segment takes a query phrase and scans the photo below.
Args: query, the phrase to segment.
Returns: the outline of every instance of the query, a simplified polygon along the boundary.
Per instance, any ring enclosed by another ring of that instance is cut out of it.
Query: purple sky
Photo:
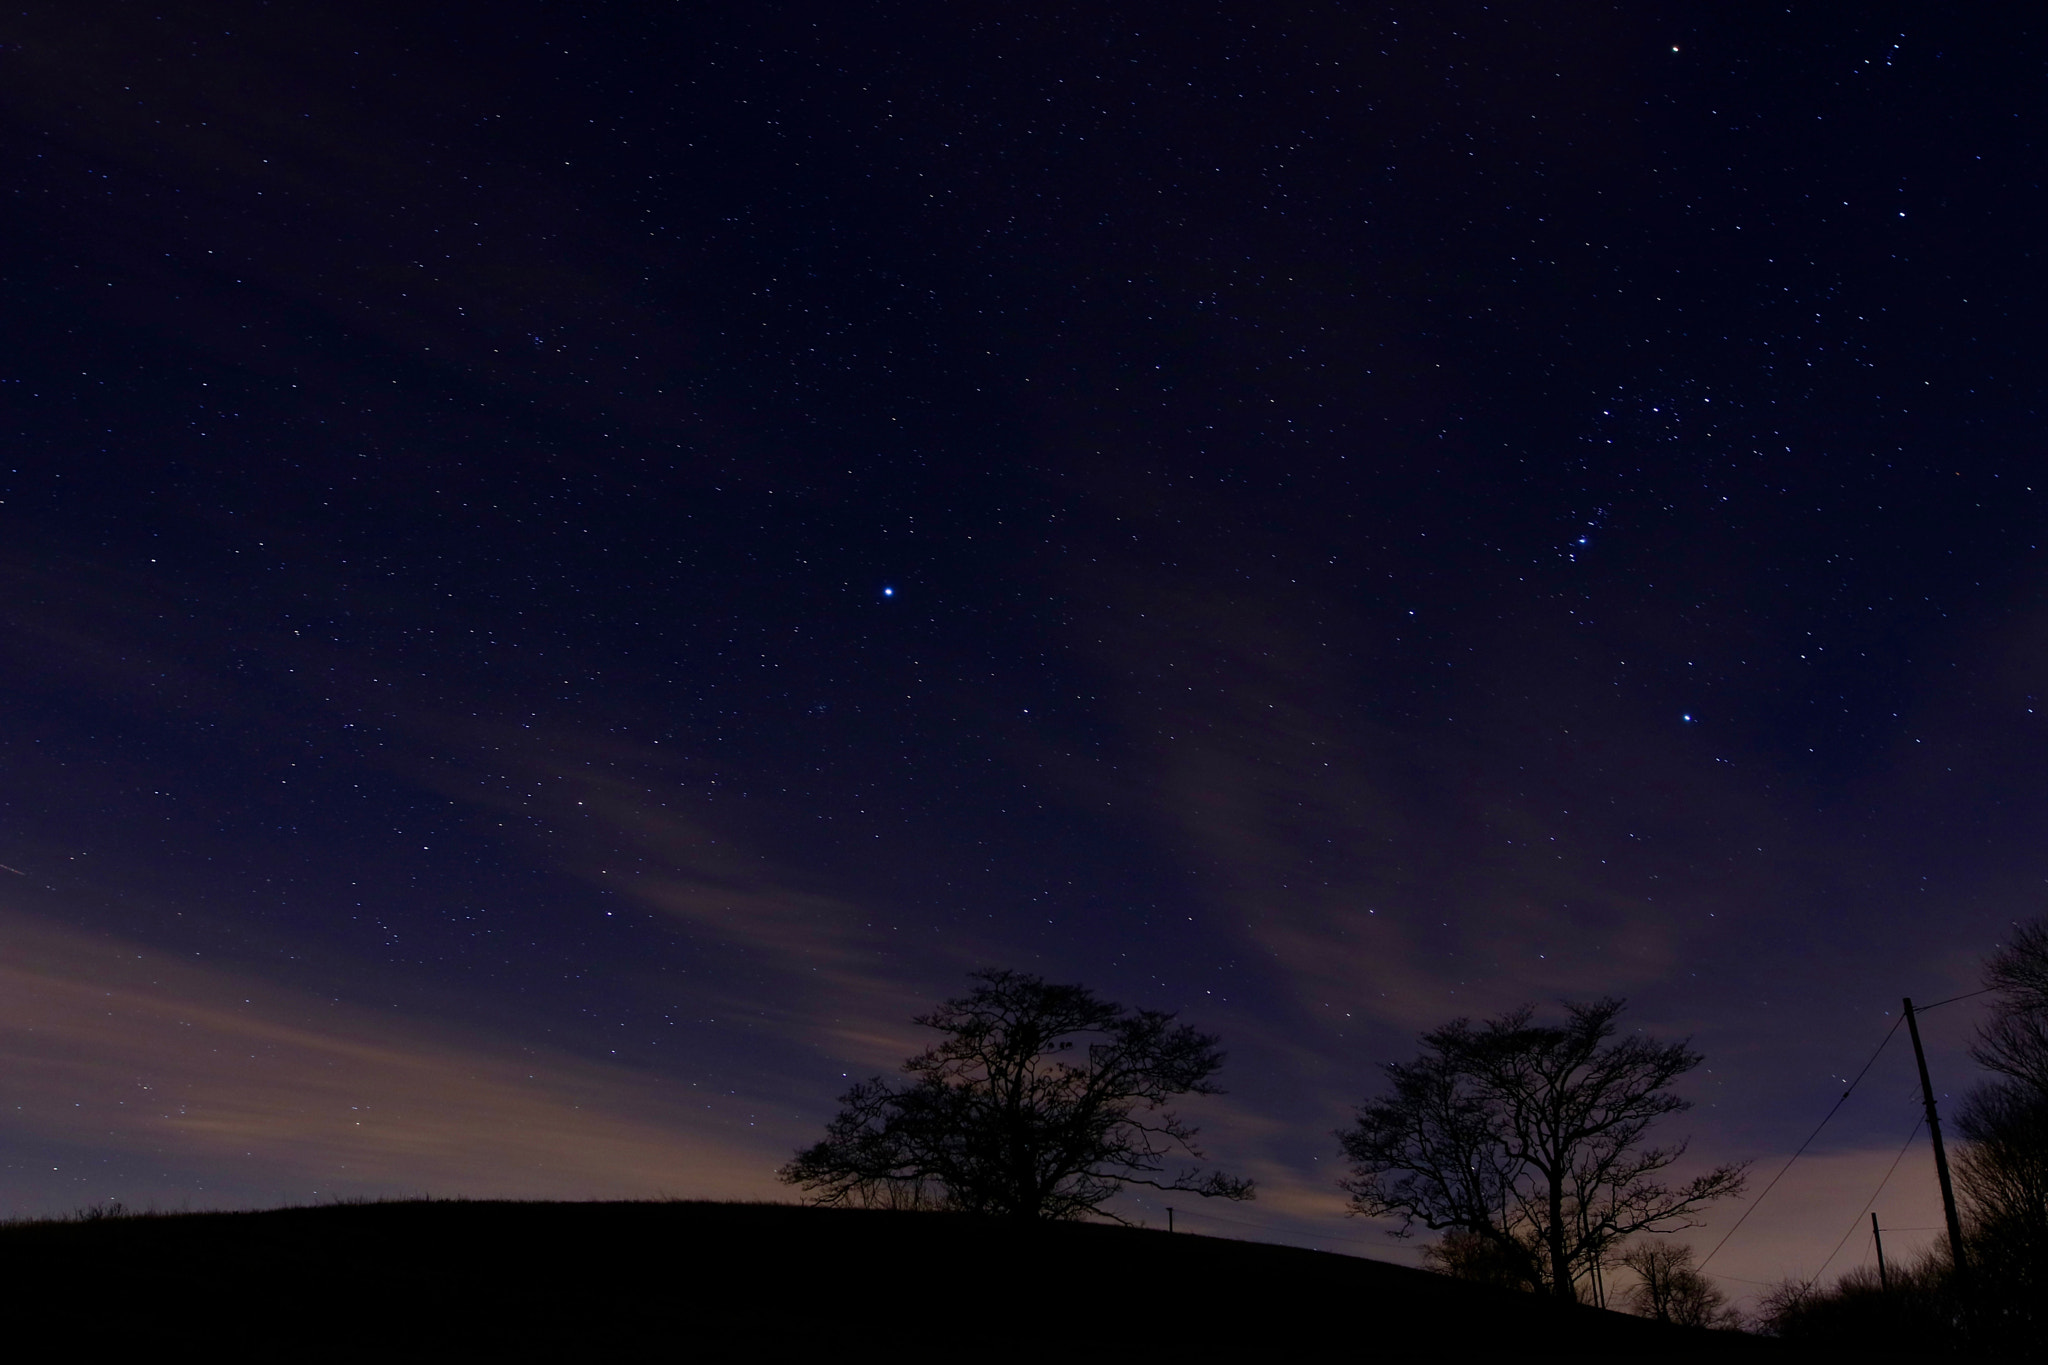
[[[1626,995],[1631,1026],[1696,1041],[1694,1158],[1782,1165],[1890,1027],[1900,999],[1957,996],[2048,880],[2043,772],[2038,97],[2032,35],[1963,18],[1674,5],[1543,18],[1470,6],[967,10],[909,5],[601,7],[173,6],[148,19],[78,8],[0,20],[6,318],[0,337],[0,1023],[9,1060],[1,1213],[47,1213],[101,1200],[195,1208],[381,1194],[787,1197],[772,1169],[820,1130],[840,1090],[919,1046],[908,1017],[992,964],[1079,982],[1223,1035],[1229,1096],[1187,1105],[1218,1165],[1261,1181],[1257,1204],[1176,1210],[1185,1227],[1414,1258],[1341,1210],[1334,1130],[1425,1028],[1534,1001]],[[1878,1187],[1917,1115],[1903,1036],[1714,1265],[1735,1287],[1819,1266]],[[1940,1223],[1923,1134],[1874,1202],[1903,1251]],[[1928,1017],[1929,1060],[1944,1094],[1972,1085],[1972,1000]]]

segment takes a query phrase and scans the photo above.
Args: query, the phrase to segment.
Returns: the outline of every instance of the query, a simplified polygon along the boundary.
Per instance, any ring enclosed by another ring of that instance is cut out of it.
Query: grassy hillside
[[[1640,1320],[1461,1284],[1408,1268],[1292,1248],[1088,1224],[1015,1229],[959,1216],[702,1203],[399,1202],[241,1213],[158,1216],[0,1227],[0,1268],[13,1308],[13,1343],[87,1354],[186,1348],[219,1359],[776,1359],[865,1345],[890,1357],[976,1360],[1181,1358],[1258,1360],[1629,1354],[1633,1358],[1779,1357],[1769,1342],[1664,1329]]]

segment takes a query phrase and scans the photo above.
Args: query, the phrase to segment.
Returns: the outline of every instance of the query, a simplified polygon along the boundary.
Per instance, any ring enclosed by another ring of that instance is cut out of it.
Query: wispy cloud
[[[1528,772],[1519,791],[1456,730],[1416,725],[1378,713],[1369,657],[1338,651],[1299,624],[1339,610],[1269,612],[1247,597],[1150,586],[1131,595],[1101,627],[1106,668],[1125,684],[1122,712],[1160,837],[1204,872],[1200,882],[1219,927],[1241,933],[1294,982],[1299,999],[1319,1016],[1328,1002],[1408,1028],[1537,996],[1633,989],[1671,970],[1678,943],[1667,907],[1622,889],[1588,849],[1587,833],[1607,834],[1607,811],[1584,809],[1554,773]]]
[[[449,721],[439,733],[465,735],[464,751],[490,771],[443,765],[418,774],[421,781],[452,798],[508,816],[505,838],[524,858],[549,863],[585,886],[656,914],[700,950],[730,960],[719,986],[702,985],[790,1040],[872,1068],[890,1068],[921,1044],[908,1020],[982,961],[990,945],[958,940],[906,948],[893,907],[869,901],[763,852],[746,830],[759,811],[740,817],[700,773],[690,773],[681,745],[640,744],[563,728],[515,729]]]
[[[70,929],[17,911],[0,909],[0,1050],[20,1098],[12,1141],[87,1146],[245,1173],[244,1184],[324,1194],[432,1192],[531,1197],[652,1196],[659,1193],[725,1197],[769,1196],[784,1144],[753,1095],[705,1093],[655,1077],[463,1033],[418,1019],[321,1000],[235,971],[197,964],[136,944]]]

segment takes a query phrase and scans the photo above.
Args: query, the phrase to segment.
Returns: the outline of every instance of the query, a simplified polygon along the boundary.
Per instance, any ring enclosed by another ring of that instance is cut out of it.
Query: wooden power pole
[[[1915,1054],[1943,1203],[1954,1269],[1959,1281],[1966,1276],[1965,1256],[1959,1220],[1933,1092],[1912,1002],[1906,997],[1903,1002],[1905,1017]]]
[[[1877,1213],[1872,1209],[1870,1216],[1881,1290],[1885,1293],[1889,1294],[1889,1279],[1883,1251]]]

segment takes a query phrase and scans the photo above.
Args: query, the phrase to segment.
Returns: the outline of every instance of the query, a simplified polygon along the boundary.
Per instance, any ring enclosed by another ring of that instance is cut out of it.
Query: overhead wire
[[[1979,990],[1948,998],[1927,1005],[1915,1007],[1916,1013],[1924,1013],[1935,1008],[1951,1003],[1972,998],[1998,990],[2000,987],[1988,987]]]
[[[1827,1267],[1855,1233],[1896,1170],[1916,1138],[1925,1119],[1924,1115],[1916,1118],[1907,1138],[1876,1189],[1856,1216],[1842,1238],[1814,1274],[1816,1281]]]
[[[1760,1193],[1699,1264],[1699,1269],[1704,1269],[1768,1196],[1790,1168],[1808,1148],[1837,1113],[1889,1043],[1903,1021],[1902,1015],[1895,1018],[1893,1025],[1826,1115]]]
[[[1924,1114],[1917,1118],[1907,1138],[1876,1189],[1856,1216],[1843,1236],[1815,1273],[1817,1279],[1856,1232],[1889,1181],[1918,1134],[1926,1119]],[[1914,1007],[1916,1013],[1923,1014],[1935,1008],[1986,994],[1998,989],[1997,987],[1989,987],[1936,1001],[1926,1005]],[[1895,1231],[1929,1230],[1900,1228]]]
[[[1740,1228],[1836,1115],[1888,1045],[1903,1020],[1903,1014],[1895,1019],[1892,1026],[1825,1116],[1727,1232],[1699,1264],[1703,1270]],[[1851,1226],[1816,1273],[1816,1279],[1839,1253],[1888,1183],[1924,1123],[1924,1117],[1918,1118],[1887,1172]],[[1938,1007],[1988,993],[1991,987],[1915,1007],[1916,1013],[1923,1013]],[[1194,1216],[1250,1228],[1260,1225],[1207,1211],[1189,1209]],[[1369,1240],[1341,1236],[1335,1239],[1363,1245]],[[1902,1228],[1897,1231],[1926,1230]]]

